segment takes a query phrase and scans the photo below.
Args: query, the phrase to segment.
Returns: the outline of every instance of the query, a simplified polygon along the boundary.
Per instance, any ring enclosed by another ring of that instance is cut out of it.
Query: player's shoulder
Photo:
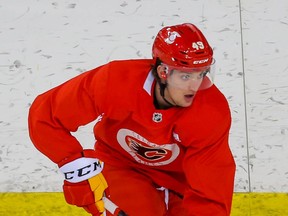
[[[153,63],[153,60],[151,59],[129,59],[125,60],[114,60],[108,63],[109,67],[115,68],[113,67],[120,67],[121,65],[121,68],[118,68],[121,70],[122,68],[125,69],[128,67],[134,68],[137,67],[151,67]]]
[[[183,122],[194,124],[196,122],[210,122],[208,123],[214,126],[216,125],[224,119],[230,118],[230,110],[228,102],[224,94],[214,85],[208,89],[197,92],[191,107],[188,107],[183,114]]]
[[[227,99],[225,97],[221,91],[215,86],[210,87],[210,88],[197,93],[195,97],[191,107],[187,107],[187,109],[183,111],[181,115],[176,122],[177,133],[181,138],[184,143],[188,144],[196,140],[200,140],[211,139],[221,135],[222,134],[227,132],[231,124],[231,115]]]
[[[224,107],[228,108],[228,102],[224,94],[214,85],[212,85],[209,89],[203,90],[198,92],[195,98],[196,103],[197,103],[202,106],[211,109],[221,109]]]
[[[114,83],[111,85],[115,85],[121,84],[125,81],[126,83],[130,81],[135,81],[135,79],[143,79],[148,74],[151,69],[153,65],[153,60],[151,59],[130,59],[128,60],[114,60],[95,68],[90,71],[88,71],[92,76],[93,77],[93,81],[98,83],[100,80],[104,81],[108,86],[110,83]]]
[[[122,82],[125,82],[127,84],[132,81],[133,85],[135,85],[135,80],[141,83],[141,80],[144,80],[147,76],[147,75],[151,70],[153,66],[153,60],[149,59],[132,59],[128,60],[119,60],[111,61],[108,65],[108,76],[112,79],[109,79],[113,82],[116,81],[119,85],[121,81]]]

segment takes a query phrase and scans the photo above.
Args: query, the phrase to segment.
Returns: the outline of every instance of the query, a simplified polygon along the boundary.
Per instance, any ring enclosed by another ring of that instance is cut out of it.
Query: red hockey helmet
[[[205,69],[210,67],[210,65],[214,63],[213,58],[213,51],[202,32],[194,25],[189,23],[185,23],[178,25],[165,27],[159,31],[155,39],[152,50],[153,58],[155,61],[157,57],[165,64],[179,68],[184,68],[197,69],[201,70],[201,68]]]

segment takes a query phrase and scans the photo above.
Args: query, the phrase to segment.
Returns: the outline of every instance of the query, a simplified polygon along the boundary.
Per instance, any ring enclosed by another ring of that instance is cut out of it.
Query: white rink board
[[[288,192],[288,125],[288,39],[288,1],[284,0],[280,0],[274,1],[270,0],[263,3],[250,3],[254,1],[247,0],[242,3],[243,11],[242,16],[244,43],[244,57],[246,80],[247,114],[249,152],[251,177],[251,189],[256,192],[268,191],[275,192]]]
[[[8,1],[0,0],[0,108],[1,112],[0,125],[0,188],[0,192],[43,191],[60,191],[62,187],[62,177],[55,165],[37,151],[29,140],[27,126],[27,115],[30,104],[37,95],[83,72],[115,59],[140,58],[150,58],[153,38],[163,25],[171,25],[186,22],[192,22],[202,30],[214,49],[217,64],[216,83],[227,97],[231,107],[233,122],[231,132],[230,143],[237,165],[235,191],[240,192],[256,191],[267,192],[288,192],[287,180],[288,170],[286,165],[288,161],[287,139],[288,129],[287,115],[288,47],[288,0],[269,0],[259,3],[248,0],[233,0],[212,1],[204,0],[168,0],[101,1],[93,0],[79,1],[12,0]],[[81,129],[76,135],[87,148],[94,143],[90,125]]]

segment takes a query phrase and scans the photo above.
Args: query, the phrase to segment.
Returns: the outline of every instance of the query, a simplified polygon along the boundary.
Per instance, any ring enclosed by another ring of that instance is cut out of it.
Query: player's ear
[[[160,79],[162,80],[166,80],[167,78],[168,70],[167,66],[161,65],[160,64],[157,68],[157,73]]]

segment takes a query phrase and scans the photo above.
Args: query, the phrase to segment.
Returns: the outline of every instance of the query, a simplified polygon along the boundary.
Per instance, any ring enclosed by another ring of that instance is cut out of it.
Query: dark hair
[[[155,78],[159,83],[160,81],[160,77],[158,76],[157,69],[160,64],[161,66],[162,61],[158,58],[157,57],[154,65],[152,65],[152,73]]]

